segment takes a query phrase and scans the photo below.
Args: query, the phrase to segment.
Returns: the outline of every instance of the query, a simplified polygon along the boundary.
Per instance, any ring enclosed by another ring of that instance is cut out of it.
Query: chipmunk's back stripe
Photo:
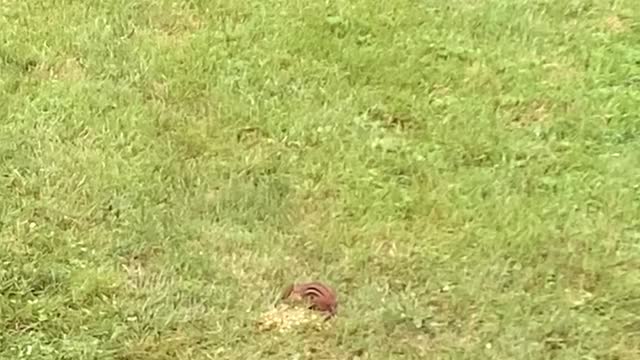
[[[326,293],[326,289],[320,286],[312,285],[308,285],[304,291],[304,295],[310,296],[321,297],[327,296]]]

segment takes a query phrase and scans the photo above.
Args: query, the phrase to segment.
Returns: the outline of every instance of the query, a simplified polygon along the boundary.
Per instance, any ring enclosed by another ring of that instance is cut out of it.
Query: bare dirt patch
[[[628,26],[625,23],[623,19],[616,15],[611,15],[606,18],[603,23],[606,30],[613,33],[621,33],[625,32],[629,30]]]

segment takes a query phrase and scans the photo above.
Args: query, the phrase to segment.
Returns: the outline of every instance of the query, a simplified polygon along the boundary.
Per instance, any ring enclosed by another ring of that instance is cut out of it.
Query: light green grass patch
[[[640,104],[639,9],[635,1],[333,1],[112,1],[93,4],[7,1],[0,4],[0,264],[0,359],[267,359],[271,358],[370,359],[402,358],[635,359],[640,355],[640,223],[640,155],[638,108]],[[337,287],[340,302],[339,315],[328,331],[301,330],[284,336],[258,330],[256,323],[289,281],[321,279]]]

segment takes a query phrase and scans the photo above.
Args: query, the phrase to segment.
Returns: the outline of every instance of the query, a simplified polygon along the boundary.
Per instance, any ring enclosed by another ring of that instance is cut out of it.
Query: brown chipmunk
[[[309,304],[309,309],[327,313],[327,319],[336,315],[338,306],[336,292],[328,286],[316,281],[306,283],[292,284],[284,289],[281,299],[284,300],[290,299],[294,301],[307,301]]]

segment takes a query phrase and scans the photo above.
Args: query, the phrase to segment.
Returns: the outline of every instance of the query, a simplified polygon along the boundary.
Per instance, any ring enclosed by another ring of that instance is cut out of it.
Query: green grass
[[[403,359],[575,359],[628,360],[640,358],[640,7],[637,0],[317,1],[272,0],[41,2],[5,0],[0,5],[0,359]],[[342,305],[330,331],[300,331],[289,335],[259,332],[254,324],[288,282],[308,279],[321,279],[337,287]]]

